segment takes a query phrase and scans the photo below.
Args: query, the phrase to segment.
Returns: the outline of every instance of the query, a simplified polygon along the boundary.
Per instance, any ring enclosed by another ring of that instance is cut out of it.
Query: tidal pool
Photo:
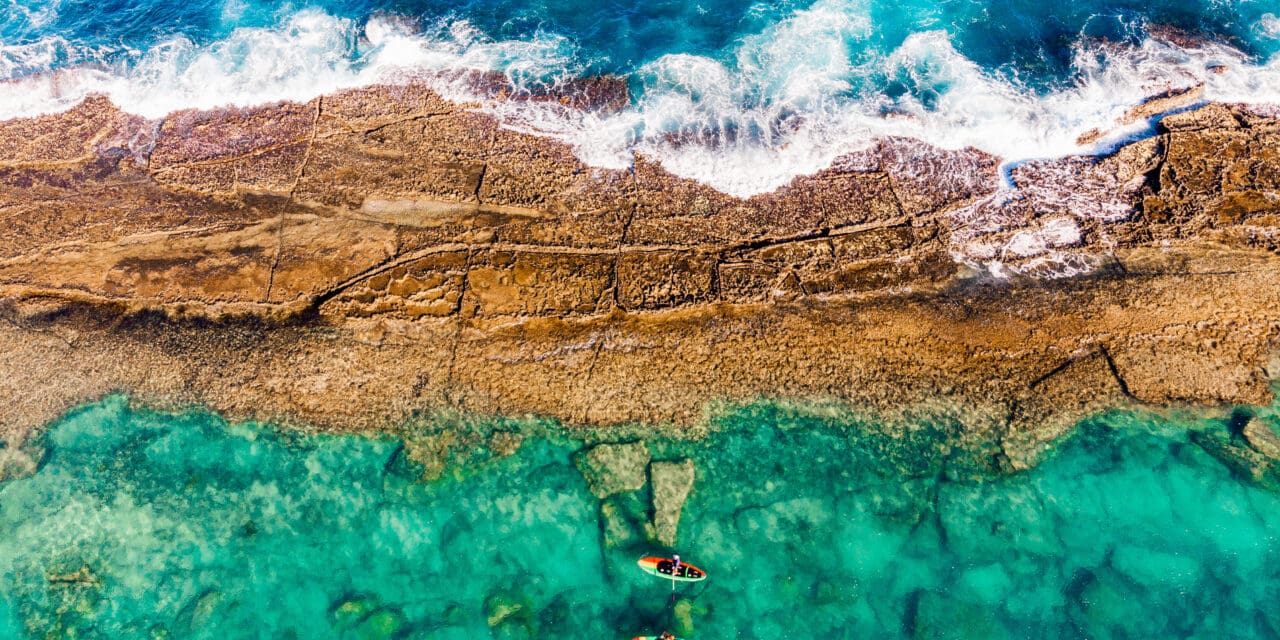
[[[906,440],[876,436],[863,424],[801,417],[768,405],[744,408],[718,419],[715,432],[703,441],[649,441],[654,460],[692,458],[697,477],[680,522],[677,551],[711,575],[704,583],[672,587],[635,569],[638,556],[665,551],[644,539],[650,489],[611,496],[607,519],[572,460],[581,444],[556,431],[505,440],[509,446],[427,473],[397,438],[300,434],[255,424],[229,424],[208,412],[173,414],[131,409],[125,398],[112,397],[72,412],[43,435],[44,456],[35,475],[0,483],[0,638],[625,638],[669,628],[688,638],[1073,638],[1170,637],[1263,638],[1280,636],[1280,496],[1230,470],[1192,437],[1207,430],[1231,437],[1228,426],[1209,419],[1120,412],[1087,421],[1031,472],[984,477],[955,472],[939,429],[924,424]]]

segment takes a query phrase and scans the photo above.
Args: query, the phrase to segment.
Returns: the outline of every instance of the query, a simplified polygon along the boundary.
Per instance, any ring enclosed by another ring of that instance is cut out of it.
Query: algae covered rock
[[[503,592],[490,595],[484,603],[487,624],[491,627],[496,627],[510,623],[527,624],[531,619],[533,611],[528,599],[520,594]]]
[[[510,639],[519,638],[532,638],[537,636],[535,622],[536,612],[530,599],[522,593],[509,591],[501,591],[490,595],[485,601],[484,608],[487,624],[492,630],[493,637]]]
[[[666,547],[675,546],[678,524],[683,507],[695,480],[695,465],[691,459],[684,460],[655,462],[650,467],[653,492],[653,521],[649,530],[650,538]]]
[[[353,596],[345,599],[333,606],[330,612],[331,622],[337,630],[344,631],[352,628],[376,609],[378,605],[374,599],[360,596]]]
[[[330,612],[331,623],[343,638],[358,638],[362,640],[373,640],[400,637],[408,630],[409,623],[403,614],[396,608],[382,605],[376,598],[356,595],[346,598],[334,605]]]
[[[359,624],[354,630],[354,637],[364,640],[378,640],[401,637],[408,627],[407,621],[399,611],[391,608],[380,608],[372,613]]]
[[[650,452],[642,441],[622,444],[601,444],[575,455],[574,460],[576,466],[586,480],[592,494],[601,499],[623,491],[632,491],[642,488],[646,482],[645,470],[650,460]]]

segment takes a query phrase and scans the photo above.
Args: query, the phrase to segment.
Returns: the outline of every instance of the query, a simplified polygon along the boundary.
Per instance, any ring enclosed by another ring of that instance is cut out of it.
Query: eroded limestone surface
[[[1011,168],[1015,191],[1001,185],[996,159],[973,150],[946,151],[904,139],[887,139],[769,193],[742,200],[671,174],[652,158],[637,156],[631,170],[590,168],[559,142],[502,129],[492,118],[416,86],[356,89],[298,104],[172,114],[161,121],[145,121],[94,98],[63,114],[0,123],[0,352],[0,424],[12,442],[71,405],[122,388],[151,403],[202,403],[230,415],[311,423],[326,428],[376,428],[431,409],[553,416],[574,424],[665,423],[696,432],[710,403],[770,397],[841,401],[889,412],[932,406],[984,434],[998,433],[1017,467],[1081,414],[1122,402],[1260,403],[1270,398],[1266,371],[1279,334],[1280,123],[1237,107],[1214,105],[1163,119],[1157,135],[1102,157],[1033,162]]]

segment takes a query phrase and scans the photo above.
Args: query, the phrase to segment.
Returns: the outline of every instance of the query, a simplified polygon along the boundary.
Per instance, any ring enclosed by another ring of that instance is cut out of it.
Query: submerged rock
[[[645,471],[650,459],[650,452],[642,441],[623,444],[601,444],[574,455],[574,463],[585,479],[592,494],[601,499],[623,491],[632,491],[642,488],[646,482]]]
[[[662,545],[670,547],[675,545],[680,514],[695,480],[695,465],[691,459],[684,459],[678,462],[656,461],[649,466],[653,485],[653,521],[649,530],[650,538]]]
[[[707,606],[697,604],[692,600],[682,597],[675,605],[672,612],[673,620],[673,633],[678,636],[693,636],[695,632],[694,617],[708,614]]]
[[[1269,422],[1259,417],[1253,417],[1243,427],[1242,435],[1251,448],[1255,451],[1273,460],[1280,460],[1280,437]]]
[[[1157,586],[1164,584],[1177,584],[1191,589],[1200,579],[1204,569],[1200,558],[1186,556],[1133,545],[1118,545],[1112,552],[1111,565],[1116,571],[1140,585]]]
[[[910,630],[911,637],[916,639],[963,638],[1000,638],[1008,635],[996,619],[995,609],[963,602],[934,591],[925,591],[913,594],[907,608],[906,628]]]
[[[392,638],[401,637],[408,626],[407,620],[398,610],[387,608],[381,608],[368,615],[354,630],[354,636],[362,640],[383,640]]]
[[[1048,553],[1060,543],[1043,526],[1046,510],[1043,500],[1033,488],[1027,486],[1011,487],[1007,492],[993,493],[980,484],[944,482],[939,486],[937,501],[938,516],[948,547],[953,551],[978,560],[997,560],[1013,545],[1039,553]],[[977,524],[985,521],[991,522],[984,527]]]
[[[1276,460],[1270,458],[1223,431],[1208,431],[1206,432],[1192,432],[1190,436],[1191,440],[1234,472],[1260,485],[1272,490],[1280,490],[1280,471],[1276,467]]]
[[[60,573],[50,573],[45,576],[50,586],[58,587],[81,586],[100,586],[101,582],[91,568],[87,564],[82,566],[77,570],[72,572]]]
[[[504,637],[520,636],[522,634],[532,638],[534,610],[532,604],[526,596],[512,592],[503,592],[490,595],[485,601],[484,606],[487,625]]]
[[[34,474],[38,466],[33,457],[21,449],[9,448],[0,448],[0,482],[26,477]]]
[[[488,447],[493,457],[500,458],[510,456],[517,452],[524,441],[524,437],[518,433],[499,431],[490,435],[488,442]]]
[[[622,547],[639,540],[646,524],[647,506],[636,492],[623,492],[604,499],[601,503],[601,516],[603,541],[606,548]]]
[[[452,457],[452,448],[458,440],[458,435],[453,432],[445,432],[440,434],[418,438],[405,439],[406,458],[422,466],[420,477],[423,481],[432,481],[440,479],[445,472]]]
[[[217,620],[214,615],[223,598],[222,592],[210,589],[204,592],[190,601],[177,616],[181,625],[189,631],[196,631]]]
[[[404,443],[405,458],[421,466],[420,479],[426,482],[438,480],[448,474],[456,478],[463,477],[480,465],[507,457],[517,452],[524,442],[522,434],[505,431],[495,431],[486,438],[476,434],[450,430],[445,430],[436,434],[405,438]]]
[[[370,596],[355,595],[336,603],[329,615],[335,630],[344,637],[354,637],[361,640],[383,640],[402,636],[408,627],[408,620],[399,609],[382,604]]]
[[[335,605],[330,612],[331,621],[336,629],[343,630],[352,628],[373,611],[377,606],[376,600],[361,596],[353,596],[345,599]]]
[[[1012,581],[1005,566],[998,562],[975,567],[966,570],[959,574],[955,590],[957,595],[968,601],[989,606],[997,606],[1006,599],[1012,587]]]
[[[334,628],[344,637],[355,638],[362,640],[380,640],[402,636],[409,626],[408,620],[399,609],[381,604],[376,598],[365,596],[351,596],[336,604],[330,611],[330,618]]]

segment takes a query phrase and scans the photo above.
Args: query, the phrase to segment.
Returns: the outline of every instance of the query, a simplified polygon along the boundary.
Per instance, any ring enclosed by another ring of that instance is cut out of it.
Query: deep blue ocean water
[[[65,109],[89,93],[106,93],[128,110],[156,117],[176,109],[308,98],[341,88],[470,68],[503,72],[519,85],[542,85],[593,73],[625,76],[633,91],[631,108],[612,114],[564,113],[553,105],[491,106],[509,124],[563,138],[595,165],[626,165],[633,150],[660,156],[671,169],[741,195],[766,190],[883,135],[908,135],[949,147],[974,145],[1012,160],[1078,151],[1077,136],[1093,127],[1126,135],[1115,119],[1146,96],[1203,82],[1208,100],[1280,103],[1280,4],[1267,0],[1091,0],[1067,3],[1032,0],[699,0],[524,1],[360,0],[190,0],[11,0],[0,18],[0,80],[0,118]],[[463,87],[441,86],[446,93],[465,98]]]
[[[237,28],[275,28],[301,12],[317,12],[363,25],[373,16],[399,16],[413,21],[425,33],[440,25],[465,20],[485,38],[496,41],[528,41],[547,36],[565,37],[580,68],[595,73],[628,74],[670,53],[704,56],[731,63],[736,43],[770,30],[806,11],[818,11],[863,28],[847,30],[845,57],[854,62],[898,49],[913,33],[945,30],[957,52],[978,65],[1046,90],[1072,80],[1073,49],[1082,38],[1104,39],[1132,46],[1139,45],[1152,25],[1230,44],[1249,56],[1264,60],[1280,50],[1276,5],[1255,0],[1204,1],[1200,0],[1094,0],[1072,3],[1051,3],[1022,0],[803,1],[679,0],[574,1],[313,0],[298,2],[271,0],[143,0],[14,0],[0,23],[0,41],[9,46],[32,44],[56,36],[72,47],[54,66],[64,66],[149,50],[178,36],[204,47],[228,38]],[[900,84],[885,87],[890,93],[918,89]]]
[[[636,557],[667,551],[644,540],[650,490],[617,494],[607,509],[588,490],[571,457],[582,445],[545,423],[476,419],[462,431],[525,433],[521,446],[506,457],[461,438],[452,457],[426,474],[397,438],[305,435],[253,424],[229,424],[208,413],[169,414],[130,409],[125,398],[113,397],[70,413],[43,436],[44,458],[35,475],[0,483],[0,638],[625,638],[669,629],[687,638],[1273,638],[1280,635],[1280,495],[1234,473],[1197,444],[1194,433],[1229,433],[1227,419],[1122,412],[1086,421],[1038,467],[1012,476],[975,475],[942,445],[947,421],[923,421],[904,436],[878,436],[873,424],[829,413],[819,417],[769,405],[741,408],[717,419],[714,434],[704,441],[650,441],[654,460],[691,458],[698,471],[680,522],[677,551],[710,574],[707,582],[675,588],[638,571]]]

